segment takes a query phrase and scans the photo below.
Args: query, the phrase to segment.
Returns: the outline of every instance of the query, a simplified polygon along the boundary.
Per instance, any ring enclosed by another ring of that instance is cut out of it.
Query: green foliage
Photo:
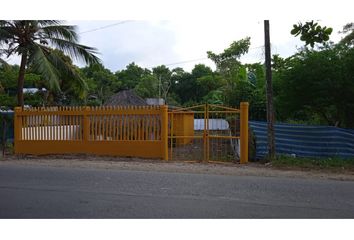
[[[25,77],[24,87],[28,88],[39,87],[43,85],[43,80],[42,80],[40,75],[33,73],[27,73],[26,72]],[[16,74],[17,76],[17,73]]]
[[[272,161],[272,165],[276,167],[298,167],[304,169],[326,169],[339,170],[337,169],[344,170],[353,170],[354,168],[354,159],[344,159],[335,157],[333,158],[311,158],[299,157],[295,157],[284,155],[278,155],[277,158]]]
[[[156,78],[158,81],[158,86],[160,97],[162,97],[165,101],[166,104],[167,102],[167,96],[172,85],[172,80],[173,82],[172,75],[175,72],[173,71],[172,71],[167,67],[163,65],[162,65],[154,68],[153,69],[153,74]],[[183,74],[183,72],[179,71],[182,69],[178,69],[179,74]]]
[[[349,23],[344,26],[342,31],[341,31],[338,33],[346,34],[343,39],[342,38],[340,42],[341,44],[354,45],[354,23],[352,22],[353,23]]]
[[[322,27],[317,23],[316,24],[313,20],[302,25],[302,23],[301,22],[293,25],[293,29],[291,30],[291,34],[295,36],[301,35],[300,40],[305,42],[305,46],[309,45],[313,48],[315,43],[324,43],[328,41],[331,34],[333,30],[332,28]]]
[[[317,51],[313,50],[304,50],[288,59],[282,60],[284,62],[283,66],[275,68],[275,79],[274,83],[276,96],[275,101],[278,112],[277,116],[279,120],[293,119],[296,120],[306,120],[315,119],[322,124],[326,124],[344,127],[354,127],[353,121],[354,117],[352,109],[354,106],[353,94],[354,96],[354,70],[353,66],[354,58],[354,49],[344,45],[339,44],[327,46]]]
[[[239,80],[235,82],[237,87],[232,88],[228,89],[225,89],[225,93],[226,101],[229,105],[235,107],[239,107],[240,103],[241,102],[248,101],[248,103],[251,99],[254,88],[249,81],[245,80]]]
[[[223,78],[221,78],[221,76],[213,74],[212,75],[208,75],[201,77],[197,78],[196,81],[198,89],[198,94],[197,98],[198,100],[206,97],[209,93],[213,92],[218,91],[223,87],[225,83]]]
[[[224,99],[223,92],[220,90],[213,90],[208,93],[208,94],[203,97],[203,102],[205,102],[211,104],[219,104],[224,105]]]
[[[175,69],[173,70],[174,74],[172,76],[171,94],[175,94],[175,99],[179,100],[181,104],[185,105],[193,103],[210,102],[209,97],[216,95],[209,93],[218,90],[225,85],[224,79],[217,73],[214,73],[210,68],[202,64],[197,64],[192,70],[190,74],[181,70]]]
[[[206,76],[214,75],[213,74],[213,72],[211,68],[203,64],[196,64],[192,70],[191,72],[192,76],[196,79]]]
[[[24,94],[24,98],[25,104],[34,107],[40,107],[44,105],[45,101],[49,100],[45,98],[43,93],[39,91],[38,92],[31,94],[33,93],[28,93]]]
[[[250,45],[250,38],[246,38],[232,43],[229,48],[225,49],[223,53],[219,54],[215,54],[211,52],[208,52],[208,57],[214,61],[217,67],[217,72],[220,76],[219,85],[215,86],[212,90],[218,89],[218,93],[223,93],[217,95],[218,97],[216,101],[228,105],[235,107],[239,107],[241,101],[248,101],[250,104],[250,119],[257,120],[264,120],[266,115],[265,86],[265,81],[264,66],[258,63],[252,64],[247,64],[243,65],[238,59],[244,54],[247,53]],[[209,94],[204,98],[216,96],[209,91]],[[209,86],[204,83],[203,86]],[[213,97],[211,101],[215,101]],[[222,101],[220,98],[222,95]]]
[[[208,57],[216,64],[218,70],[222,76],[222,77],[226,79],[229,85],[231,86],[233,85],[232,80],[243,78],[242,73],[243,69],[239,67],[241,67],[241,63],[239,59],[242,55],[248,52],[250,44],[250,37],[233,42],[230,46],[221,53],[220,54],[216,54],[210,51],[207,52]]]
[[[103,64],[95,63],[97,64],[92,64],[87,67],[81,69],[81,73],[83,77],[86,81],[88,90],[88,94],[85,97],[86,101],[87,101],[92,105],[101,105],[110,97],[122,89],[122,82],[118,78],[117,74],[112,73],[109,69],[104,68]]]
[[[196,79],[193,77],[191,73],[184,72],[173,76],[172,80],[171,91],[177,95],[179,99],[181,104],[185,105],[186,103],[191,101],[196,102],[197,102],[197,97],[198,91]]]
[[[216,54],[210,51],[207,52],[209,58],[216,63],[217,67],[221,69],[225,67],[227,65],[223,65],[229,62],[234,61],[238,59],[243,55],[248,52],[248,51],[250,44],[250,37],[247,37],[247,38],[239,40],[240,41],[235,41],[226,49],[220,54]]]
[[[11,109],[15,106],[15,102],[16,102],[14,97],[9,96],[9,95],[4,93],[0,93],[0,107],[3,108],[7,109]]]
[[[146,69],[144,69],[140,67],[133,62],[128,65],[127,65],[126,69],[123,70],[118,72],[115,74],[122,85],[121,86],[122,89],[133,89],[140,81],[143,76],[146,75],[150,74],[150,71]]]
[[[145,98],[158,98],[158,94],[159,81],[156,76],[152,75],[146,75],[144,76],[143,76],[139,83],[136,85],[135,90],[135,91],[140,97]]]

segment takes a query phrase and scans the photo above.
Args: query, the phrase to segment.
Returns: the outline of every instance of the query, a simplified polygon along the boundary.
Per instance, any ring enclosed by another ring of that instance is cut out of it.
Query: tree
[[[344,26],[342,31],[341,31],[338,33],[347,34],[343,39],[341,39],[340,43],[343,44],[354,45],[354,23],[352,22],[353,23],[349,23]]]
[[[167,95],[171,86],[172,86],[172,78],[171,80],[172,75],[174,72],[164,65],[163,65],[153,68],[153,74],[158,80],[159,84],[159,98],[161,93],[166,104],[167,96]]]
[[[60,72],[65,72],[74,78],[77,76],[56,51],[53,51],[52,47],[61,50],[66,54],[76,59],[82,60],[86,63],[99,63],[99,58],[94,55],[98,52],[94,48],[78,44],[78,37],[75,26],[62,25],[61,21],[51,20],[44,20],[32,21],[24,20],[6,21],[0,20],[0,45],[4,47],[3,51],[7,57],[13,54],[17,54],[21,56],[21,60],[17,82],[18,92],[17,97],[19,106],[24,106],[23,91],[25,77],[26,67],[30,66],[35,72],[40,74],[48,83],[51,89],[59,89],[59,82]]]
[[[3,87],[5,92],[10,95],[15,95],[17,91],[16,79],[17,81],[19,67],[16,65],[12,65],[5,68],[3,67],[0,68],[0,82]]]
[[[111,96],[122,89],[122,82],[119,80],[117,75],[113,73],[108,69],[106,69],[101,63],[95,63],[97,64],[92,64],[87,67],[81,69],[84,76],[89,84],[89,98],[94,98],[99,105],[101,105]]]
[[[353,64],[354,60],[354,48],[341,44],[330,45],[318,50],[304,50],[288,59],[285,59],[285,68],[281,70],[276,70],[280,73],[279,82],[277,82],[277,108],[279,108],[279,120],[295,120],[304,121],[307,123],[326,124],[341,127],[345,127],[354,128],[354,115],[352,110],[354,107],[354,72]]]
[[[184,105],[188,103],[188,105],[193,104],[208,102],[206,97],[211,91],[216,90],[224,85],[223,77],[221,78],[220,74],[214,73],[211,68],[203,64],[196,64],[190,73],[185,71],[181,68],[176,68],[172,70],[173,74],[171,77],[171,90],[170,88],[171,95],[174,95],[175,100],[180,102],[180,104]],[[208,96],[216,96],[216,94]]]
[[[115,73],[115,74],[118,78],[119,81],[122,82],[122,88],[125,89],[133,89],[138,85],[142,78],[142,77],[151,73],[148,69],[144,69],[133,62],[126,66],[126,69],[123,70]]]
[[[198,91],[197,99],[199,100],[203,98],[211,92],[213,91],[220,90],[225,84],[222,77],[218,75],[214,74],[210,74],[212,75],[208,75],[200,77],[196,79]]]
[[[236,41],[231,44],[229,48],[225,49],[223,53],[217,54],[211,52],[207,52],[210,59],[213,60],[217,67],[217,73],[223,78],[224,84],[220,89],[224,94],[223,98],[223,102],[231,106],[239,106],[241,101],[247,101],[251,102],[254,90],[255,92],[257,81],[257,73],[260,74],[259,67],[255,65],[248,64],[244,65],[240,62],[240,58],[243,54],[247,53],[250,45],[250,38],[246,36],[246,38]],[[259,74],[259,80],[262,79]]]
[[[173,75],[172,78],[171,91],[177,95],[180,102],[183,106],[186,102],[196,102],[196,94],[197,84],[193,77],[191,73],[182,71],[180,71]]]
[[[305,42],[305,46],[309,45],[313,48],[315,43],[324,43],[328,41],[331,34],[333,30],[332,28],[322,27],[317,23],[316,24],[313,20],[302,25],[302,23],[301,22],[293,25],[293,29],[291,30],[291,34],[295,36],[301,35],[300,40]]]
[[[158,96],[158,88],[159,82],[155,75],[146,75],[144,76],[143,76],[140,82],[136,85],[135,90],[138,95],[143,98],[157,98]]]
[[[232,88],[235,84],[235,80],[239,79],[243,77],[241,71],[244,70],[240,68],[242,65],[239,59],[241,56],[248,52],[250,44],[250,37],[247,37],[238,41],[234,41],[231,45],[220,54],[216,54],[210,51],[207,52],[208,57],[216,64],[217,69],[225,80],[227,80],[228,88]]]

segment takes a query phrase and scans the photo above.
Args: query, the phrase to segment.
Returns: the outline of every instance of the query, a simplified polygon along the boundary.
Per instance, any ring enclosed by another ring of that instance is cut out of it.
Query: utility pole
[[[272,77],[271,66],[271,54],[270,43],[269,24],[269,20],[264,20],[265,45],[265,58],[266,76],[267,108],[267,112],[268,142],[268,158],[271,162],[275,157],[275,147],[274,122],[275,118],[274,114],[273,99]]]

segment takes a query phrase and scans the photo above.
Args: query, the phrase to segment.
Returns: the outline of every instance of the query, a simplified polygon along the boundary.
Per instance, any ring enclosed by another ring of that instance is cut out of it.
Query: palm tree
[[[50,88],[59,89],[59,84],[60,72],[70,76],[74,79],[80,79],[76,71],[63,59],[61,54],[52,50],[55,48],[75,59],[82,60],[87,64],[98,63],[100,59],[94,55],[98,52],[94,48],[78,44],[78,35],[76,32],[76,26],[62,25],[62,21],[52,20],[42,20],[30,21],[26,20],[6,21],[0,20],[0,46],[5,46],[0,51],[8,57],[14,54],[18,54],[21,58],[18,80],[18,92],[17,96],[18,102],[18,106],[24,106],[23,93],[24,77],[27,66],[30,66],[32,70],[41,75],[47,81]]]

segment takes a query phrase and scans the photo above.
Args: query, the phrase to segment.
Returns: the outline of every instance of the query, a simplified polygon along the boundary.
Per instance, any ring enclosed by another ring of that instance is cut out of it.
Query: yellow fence
[[[214,162],[212,161],[224,161],[246,163],[248,162],[248,102],[242,102],[239,109],[227,107],[219,105],[206,104],[184,108],[177,108],[169,112],[169,158],[173,160]]]
[[[231,108],[217,105],[201,105],[188,108],[175,109],[168,112],[167,106],[147,106],[83,107],[52,107],[23,109],[19,107],[15,109],[15,154],[34,154],[38,155],[45,154],[85,153],[91,154],[155,158],[178,160],[220,161],[220,160],[248,162],[248,103],[241,103],[240,109]]]
[[[15,108],[15,154],[38,154],[83,153],[124,156],[168,159],[168,119],[167,106],[151,106],[137,107],[133,106],[125,107],[58,107],[36,108],[25,109],[19,108]]]

